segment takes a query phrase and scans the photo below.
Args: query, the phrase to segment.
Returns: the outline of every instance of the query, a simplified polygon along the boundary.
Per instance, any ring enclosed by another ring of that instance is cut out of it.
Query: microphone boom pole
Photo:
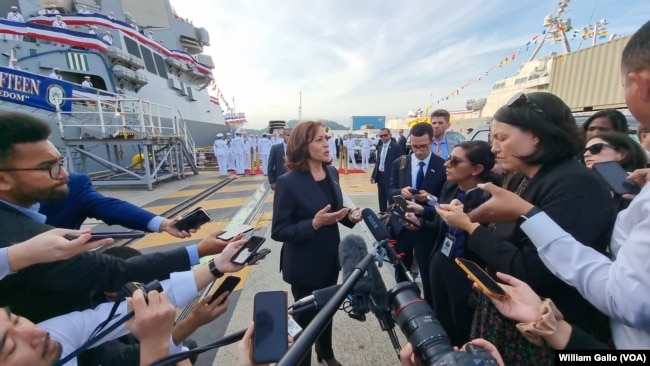
[[[302,332],[294,344],[276,365],[279,366],[293,366],[298,364],[304,357],[307,352],[315,342],[326,326],[331,320],[338,309],[357,282],[363,275],[374,260],[374,253],[368,253],[355,267],[348,278],[344,281],[341,287],[319,312],[306,328]]]

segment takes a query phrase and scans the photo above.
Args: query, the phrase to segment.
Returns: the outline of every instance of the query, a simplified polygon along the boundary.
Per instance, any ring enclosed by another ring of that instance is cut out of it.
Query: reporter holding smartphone
[[[472,285],[466,274],[454,262],[454,258],[459,257],[476,261],[480,261],[476,254],[466,249],[467,232],[458,223],[444,221],[447,210],[440,210],[441,214],[438,216],[433,206],[422,206],[416,203],[409,203],[408,210],[425,217],[425,225],[435,228],[436,237],[432,238],[433,253],[428,267],[423,275],[428,275],[432,297],[432,307],[450,339],[452,345],[460,346],[468,341],[475,307],[470,302],[470,298],[474,296],[471,289]],[[469,204],[466,199],[469,194],[482,193],[480,189],[476,191],[478,183],[495,182],[499,179],[491,172],[496,160],[489,143],[477,140],[463,142],[455,146],[448,156],[444,165],[447,181],[443,187],[439,202],[446,205],[455,200],[462,204]],[[407,229],[414,229],[408,223],[402,222]]]
[[[310,294],[315,290],[336,284],[340,269],[338,255],[340,239],[338,223],[351,227],[361,220],[361,215],[355,216],[353,211],[344,206],[342,194],[339,184],[338,172],[330,165],[332,158],[329,153],[329,147],[324,126],[320,122],[300,122],[293,130],[287,145],[287,161],[290,171],[278,178],[273,205],[272,239],[283,243],[280,265],[284,281],[290,284],[293,297],[297,300]],[[332,350],[332,326],[330,322],[316,342],[316,349],[318,360],[325,360],[329,366],[339,365]],[[301,327],[305,328],[317,313],[313,311],[299,314],[295,319]],[[311,351],[303,360],[301,365],[311,365]]]

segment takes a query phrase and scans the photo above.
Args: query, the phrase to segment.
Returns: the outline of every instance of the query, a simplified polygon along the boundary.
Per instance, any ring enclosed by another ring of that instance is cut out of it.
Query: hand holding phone
[[[418,190],[413,188],[409,188],[408,190],[411,194],[416,195],[420,193],[420,190]]]
[[[253,263],[251,261],[254,257],[256,253],[265,241],[265,238],[257,236],[252,236],[245,245],[240,248],[232,257],[231,262],[237,264],[241,265]]]
[[[225,232],[217,236],[217,238],[226,241],[232,240],[234,237],[240,234],[246,233],[254,229],[252,228],[254,227],[247,225],[241,225],[234,228],[226,230]]]
[[[633,181],[628,179],[628,174],[617,161],[610,161],[608,162],[594,163],[592,167],[605,181],[611,190],[615,193],[620,195],[627,194],[638,194],[640,191],[640,187]]]
[[[209,305],[216,300],[220,296],[227,291],[231,293],[234,290],[241,279],[235,276],[227,276],[222,282],[215,292],[213,294],[208,302]]]
[[[403,212],[405,212],[407,211],[408,203],[404,197],[400,195],[396,195],[392,197],[393,201],[400,207]]]
[[[481,291],[488,296],[501,299],[508,299],[509,296],[498,283],[483,270],[479,265],[472,261],[458,257],[454,260],[460,268],[469,276],[472,281],[476,283]]]
[[[491,198],[491,194],[487,191],[477,187],[470,189],[465,192],[465,201],[463,205],[463,212],[468,213],[473,210],[477,208],[481,205],[486,202]]]
[[[288,349],[288,325],[287,302],[287,294],[283,291],[258,292],[254,298],[254,326],[252,355],[253,363],[258,364],[273,363],[279,361],[284,355]]]
[[[198,229],[202,225],[206,223],[211,221],[211,218],[207,211],[206,211],[200,207],[183,216],[183,218],[175,223],[176,228],[181,231],[189,231],[193,229]]]

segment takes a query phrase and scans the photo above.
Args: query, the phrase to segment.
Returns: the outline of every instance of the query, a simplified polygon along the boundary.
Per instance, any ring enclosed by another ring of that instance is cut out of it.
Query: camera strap
[[[59,366],[63,366],[68,362],[73,359],[86,350],[91,347],[100,340],[105,337],[117,328],[122,325],[134,316],[136,314],[132,311],[125,315],[120,319],[98,334],[90,337],[86,342],[62,359],[61,359],[54,365]]]

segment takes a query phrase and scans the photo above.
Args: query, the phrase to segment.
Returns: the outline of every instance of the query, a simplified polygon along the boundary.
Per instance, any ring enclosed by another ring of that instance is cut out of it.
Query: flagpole
[[[298,121],[299,123],[302,119],[302,93],[300,90],[299,95],[299,99],[298,116]]]

